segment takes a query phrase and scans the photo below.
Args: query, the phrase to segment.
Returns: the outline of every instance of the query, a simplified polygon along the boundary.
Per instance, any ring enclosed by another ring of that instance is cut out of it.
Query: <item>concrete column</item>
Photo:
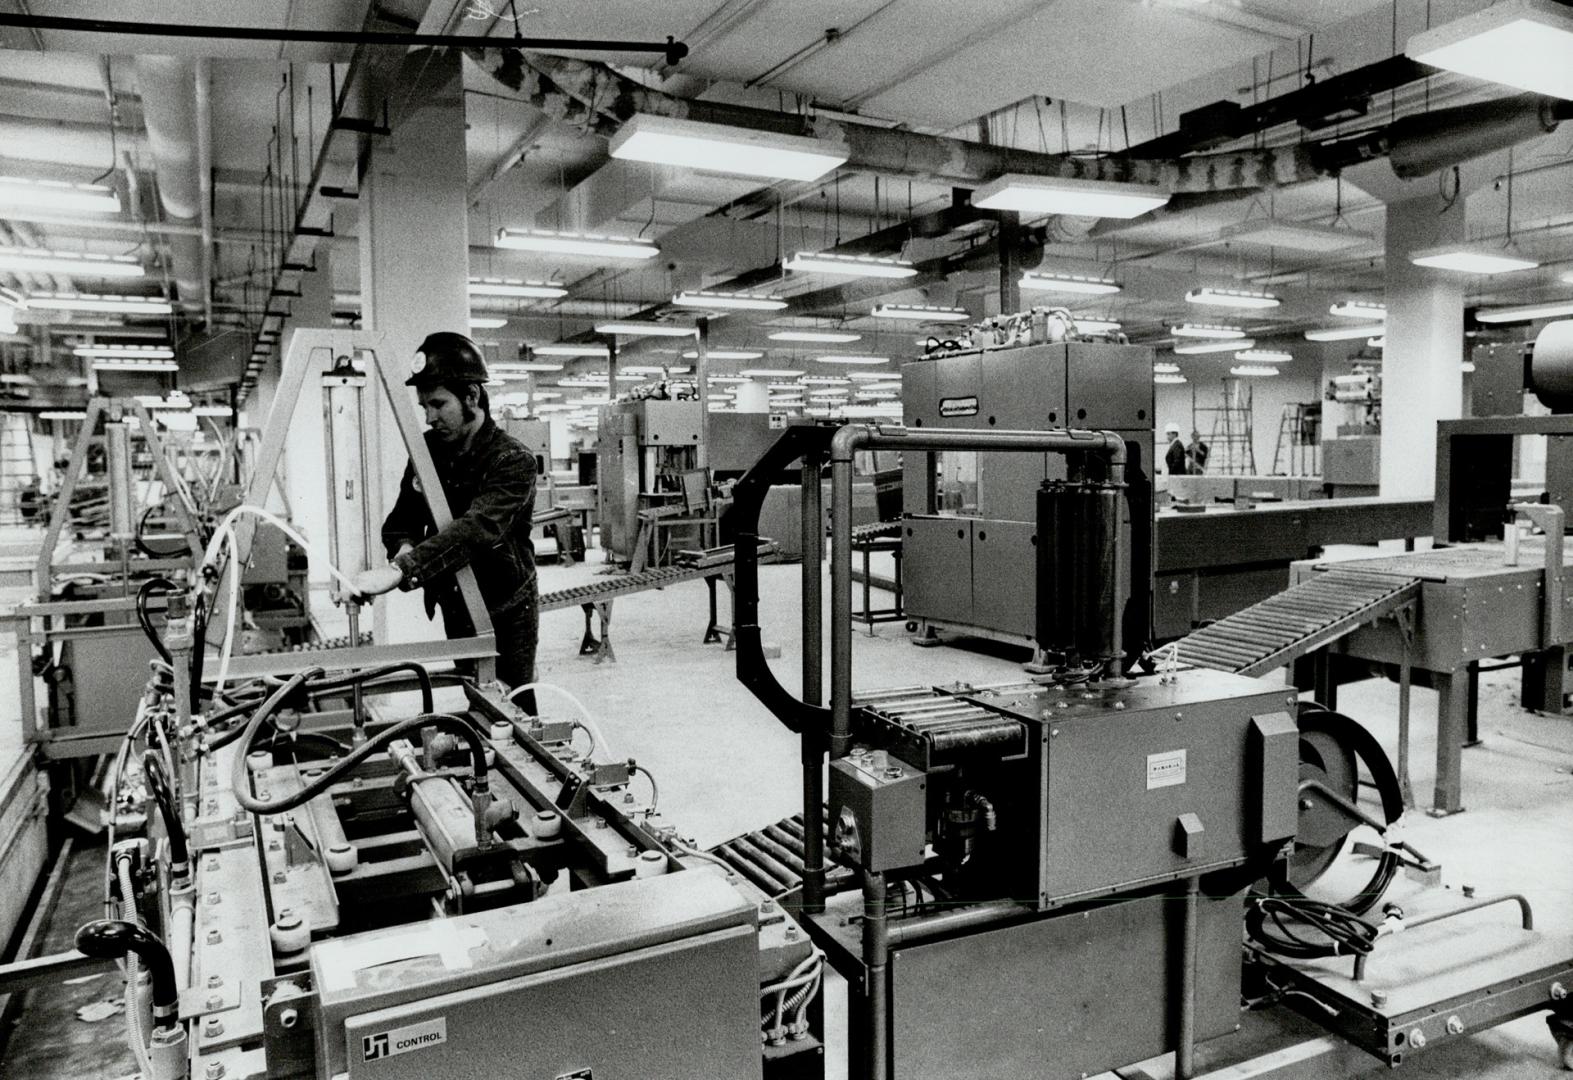
[[[1464,199],[1444,214],[1441,201],[1432,194],[1389,203],[1386,218],[1386,344],[1383,357],[1383,407],[1381,440],[1380,491],[1383,497],[1430,498],[1434,495],[1436,421],[1461,416],[1462,388],[1464,275],[1414,266],[1408,256],[1416,250],[1464,239]]]
[[[384,336],[384,358],[403,371],[426,334],[442,330],[468,333],[468,223],[466,189],[465,123],[461,60],[457,51],[420,52],[407,57],[402,75],[390,84],[394,99],[391,136],[374,137],[359,185],[360,284],[363,326]],[[393,502],[407,457],[393,417],[378,391],[368,418],[369,443],[381,449],[380,460],[369,461],[372,527],[377,528]],[[416,593],[394,593],[373,605],[377,641],[424,640],[442,636],[441,626],[428,623]]]
[[[279,487],[287,497],[292,520],[304,535],[326,551],[329,540],[322,403],[320,375],[332,365],[326,353],[314,359],[294,407],[289,439],[280,464]],[[332,328],[333,303],[331,256],[326,245],[319,245],[315,253],[316,271],[302,274],[300,285],[301,297],[293,301],[291,312],[281,334],[281,363],[295,330]],[[313,558],[309,566],[309,579],[314,586],[326,586],[331,578],[323,559]]]

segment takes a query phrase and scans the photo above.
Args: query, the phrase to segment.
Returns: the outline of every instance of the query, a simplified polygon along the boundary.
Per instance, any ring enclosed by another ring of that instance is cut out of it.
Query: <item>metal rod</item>
[[[821,477],[822,455],[813,450],[802,457],[800,479],[801,493],[802,661],[802,701],[815,707],[823,705],[823,606],[822,569],[824,550]],[[824,912],[826,875],[822,826],[824,794],[823,766],[826,749],[824,734],[805,725],[800,737],[800,757],[803,768],[802,784],[805,821],[811,826],[805,829],[802,902],[804,913],[816,914]]]
[[[668,39],[665,43],[598,39],[500,37],[368,31],[352,31],[164,23],[3,13],[0,17],[0,25],[30,29],[146,36],[412,47],[633,52],[652,52],[666,54],[672,64],[687,54],[687,45]]]
[[[980,904],[946,912],[942,914],[894,921],[888,925],[887,938],[890,947],[915,945],[947,934],[974,929],[1027,916],[1034,912],[1029,906],[1011,900],[1000,900]]]
[[[862,932],[862,946],[865,975],[864,998],[865,1047],[866,1057],[863,1077],[867,1080],[887,1080],[889,1060],[888,1046],[890,1025],[888,991],[886,980],[889,952],[887,934],[887,895],[884,873],[866,871],[863,877],[864,913]]]
[[[1184,899],[1179,1000],[1179,1027],[1175,1070],[1176,1080],[1187,1080],[1194,1075],[1194,1054],[1196,1014],[1196,967],[1199,912],[1200,878],[1193,876],[1187,880]]]

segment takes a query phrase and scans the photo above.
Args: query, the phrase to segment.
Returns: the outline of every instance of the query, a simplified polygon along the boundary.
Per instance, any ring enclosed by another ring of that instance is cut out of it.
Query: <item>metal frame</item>
[[[291,334],[283,361],[280,380],[268,414],[254,467],[242,503],[262,507],[274,480],[305,379],[314,356],[326,350],[333,359],[343,356],[364,360],[367,375],[382,387],[433,518],[439,530],[453,521],[436,469],[421,433],[420,421],[403,389],[408,365],[379,353],[386,337],[375,332],[296,328]],[[466,564],[455,575],[476,635],[444,644],[427,643],[427,659],[475,659],[479,681],[493,681],[496,670],[496,645],[491,621],[471,568]],[[411,659],[422,646],[404,643],[337,650],[329,653],[335,664],[360,666]],[[293,665],[246,663],[247,657],[232,660],[231,673],[239,676],[294,673],[324,659],[323,651],[312,654],[291,654]],[[236,521],[237,566],[245,565],[256,521],[244,516]]]
[[[137,418],[141,436],[150,445],[155,468],[167,491],[176,495],[176,513],[193,556],[200,559],[202,552],[189,491],[171,466],[149,411],[135,400],[95,397],[88,402],[86,415],[73,446],[62,488],[55,497],[48,524],[35,567],[35,592],[39,600],[49,600],[53,570],[79,569],[81,564],[57,568],[54,564],[54,552],[69,517],[71,500],[86,465],[88,448],[98,436],[97,430],[100,420],[115,421],[128,412]],[[93,564],[93,571],[104,572],[109,566]]]

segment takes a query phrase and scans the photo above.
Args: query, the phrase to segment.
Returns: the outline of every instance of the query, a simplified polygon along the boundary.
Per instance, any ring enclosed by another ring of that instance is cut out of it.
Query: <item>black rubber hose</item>
[[[313,695],[328,690],[349,687],[359,684],[363,685],[373,680],[402,671],[412,672],[420,685],[423,713],[432,713],[434,709],[433,684],[429,673],[425,667],[413,661],[404,661],[373,669],[320,679],[312,679],[307,688]]]
[[[174,590],[176,586],[169,579],[162,577],[154,577],[144,582],[137,592],[135,600],[136,615],[140,626],[162,660],[173,668],[172,655],[153,626],[147,608],[147,604],[155,587],[162,587],[162,591],[166,593]]]
[[[85,955],[97,958],[116,960],[124,959],[128,953],[135,953],[150,973],[152,981],[152,1004],[156,1020],[161,1024],[174,1023],[178,1012],[178,993],[173,962],[165,945],[149,931],[128,921],[115,919],[91,921],[78,929],[75,938],[75,947]]]
[[[251,733],[271,717],[283,701],[296,691],[310,678],[324,673],[321,667],[298,672],[277,689],[257,707],[249,723],[244,726],[239,725],[209,740],[206,746],[209,752],[225,747],[245,735],[248,744],[255,736]]]
[[[175,867],[189,867],[189,852],[186,834],[162,759],[156,751],[149,750],[144,753],[142,764],[149,790],[159,808],[169,840],[171,864]]]
[[[247,811],[257,814],[277,814],[299,807],[321,794],[370,756],[397,739],[429,725],[452,731],[466,741],[471,756],[473,772],[478,789],[487,783],[486,743],[470,723],[455,715],[436,713],[422,715],[393,725],[358,746],[323,773],[292,795],[272,801],[258,800],[249,790],[246,757],[264,718],[260,714],[247,726],[240,750],[235,756],[232,771],[232,788],[237,801]]]

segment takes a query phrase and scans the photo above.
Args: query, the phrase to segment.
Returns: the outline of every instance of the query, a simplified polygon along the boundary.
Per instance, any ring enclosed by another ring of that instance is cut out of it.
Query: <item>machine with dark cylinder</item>
[[[1084,1077],[1172,1053],[1176,1077],[1193,1076],[1198,1045],[1238,1030],[1246,982],[1269,990],[1251,998],[1258,1005],[1284,1000],[1291,986],[1352,1042],[1394,1064],[1416,1050],[1554,1003],[1572,966],[1554,943],[1532,942],[1542,963],[1524,968],[1517,999],[1504,1001],[1488,978],[1468,991],[1475,1008],[1467,1025],[1397,992],[1402,1006],[1373,1010],[1374,997],[1333,1007],[1296,965],[1337,964],[1335,957],[1389,955],[1405,914],[1389,904],[1380,923],[1365,921],[1401,867],[1433,875],[1438,869],[1389,831],[1403,809],[1393,771],[1379,744],[1353,721],[1300,700],[1291,686],[1175,664],[1172,652],[1146,653],[1149,460],[1140,442],[1112,431],[803,426],[790,429],[733,492],[738,545],[738,677],[803,743],[802,857],[766,860],[777,826],[716,850],[771,872],[783,903],[800,905],[808,930],[849,984],[850,1075],[861,1079]],[[850,478],[855,451],[899,450],[907,462],[932,451],[1062,458],[1059,476],[1041,481],[1034,528],[1038,636],[1046,644],[1043,674],[1002,684],[954,682],[855,692],[852,687]],[[768,477],[801,458],[804,521],[819,521],[819,471],[832,470],[830,705],[822,704],[820,567],[804,559],[803,697],[781,686],[762,654],[757,567],[748,555]],[[1366,830],[1353,863],[1370,881],[1342,900],[1309,901],[1303,893],[1341,859],[1357,826]],[[1426,925],[1509,898],[1495,898],[1413,922]]]

